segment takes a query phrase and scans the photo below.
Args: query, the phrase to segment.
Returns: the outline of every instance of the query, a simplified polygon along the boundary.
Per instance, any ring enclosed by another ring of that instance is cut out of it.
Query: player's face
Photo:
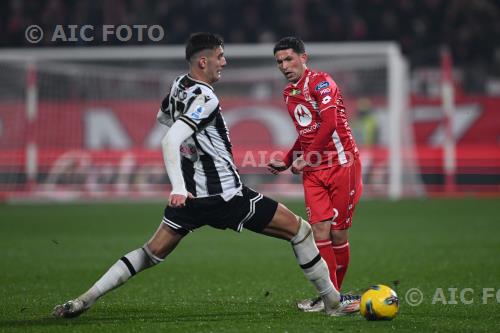
[[[290,82],[294,83],[298,81],[302,76],[306,68],[307,54],[298,54],[291,49],[287,49],[285,50],[280,50],[275,53],[275,58],[279,69],[287,79]]]
[[[224,54],[223,48],[219,46],[212,53],[211,51],[207,58],[207,62],[206,73],[208,80],[213,83],[219,80],[221,76],[222,69],[227,63]]]

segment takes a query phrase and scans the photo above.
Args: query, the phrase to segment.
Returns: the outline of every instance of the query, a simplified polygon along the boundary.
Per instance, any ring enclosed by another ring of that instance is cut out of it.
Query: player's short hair
[[[276,52],[281,50],[292,49],[295,53],[300,54],[306,53],[305,52],[305,46],[303,41],[297,37],[289,36],[290,37],[285,37],[279,40],[275,45],[273,50],[273,54],[276,54]]]
[[[220,46],[220,47],[224,47],[224,42],[221,36],[211,33],[201,32],[191,34],[186,43],[185,56],[186,60],[190,61],[193,56],[197,53],[203,50],[209,49],[213,50]]]

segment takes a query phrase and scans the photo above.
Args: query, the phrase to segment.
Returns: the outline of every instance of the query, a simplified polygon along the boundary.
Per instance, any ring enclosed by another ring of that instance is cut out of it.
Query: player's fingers
[[[275,174],[277,174],[277,170],[270,166],[268,166],[267,169],[270,173]]]

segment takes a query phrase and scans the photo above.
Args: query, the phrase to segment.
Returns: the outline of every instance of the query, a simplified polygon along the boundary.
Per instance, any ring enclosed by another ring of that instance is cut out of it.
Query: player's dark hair
[[[305,52],[305,47],[304,42],[300,39],[296,37],[288,36],[290,37],[285,37],[279,40],[275,45],[273,50],[273,54],[276,54],[276,52],[281,50],[292,49],[295,53],[300,54],[306,53]]]
[[[186,43],[185,56],[187,61],[190,61],[193,55],[203,50],[209,49],[213,50],[220,46],[223,47],[224,43],[222,37],[216,34],[204,32],[200,32],[191,34]]]

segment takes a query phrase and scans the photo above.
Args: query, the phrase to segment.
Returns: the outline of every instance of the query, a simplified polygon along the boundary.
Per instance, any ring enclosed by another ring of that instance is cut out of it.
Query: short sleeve
[[[193,101],[189,104],[186,110],[183,115],[179,117],[179,120],[185,122],[189,126],[196,132],[200,131],[213,121],[219,111],[219,103],[217,97],[213,94],[211,95],[202,93],[195,97]]]

